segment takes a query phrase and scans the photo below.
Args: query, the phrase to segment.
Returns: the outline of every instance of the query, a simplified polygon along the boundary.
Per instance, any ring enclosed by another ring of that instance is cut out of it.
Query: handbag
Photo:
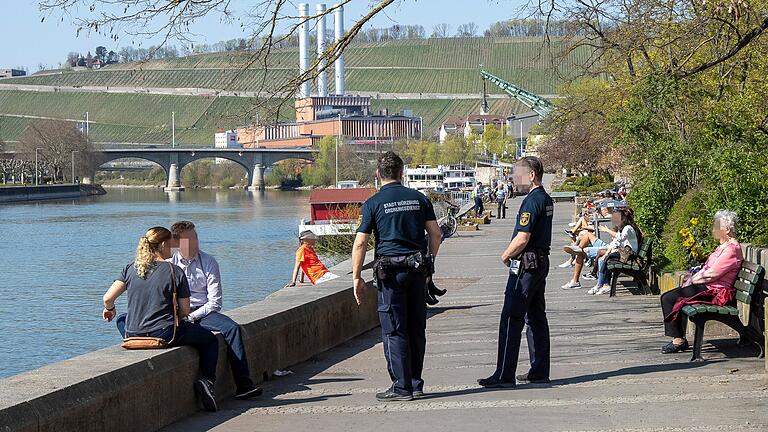
[[[124,338],[121,347],[128,350],[164,349],[169,347],[175,339],[177,329],[179,325],[179,319],[177,307],[177,290],[175,278],[175,274],[172,263],[168,263],[170,267],[171,274],[172,296],[172,300],[174,320],[174,326],[172,340],[167,343],[163,338],[142,336]]]
[[[639,260],[633,249],[627,245],[619,249],[619,259],[621,263],[633,265],[631,264],[639,264]]]

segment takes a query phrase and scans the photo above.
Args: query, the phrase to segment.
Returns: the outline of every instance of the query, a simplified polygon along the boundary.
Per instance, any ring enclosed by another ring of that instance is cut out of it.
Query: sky
[[[71,51],[85,53],[89,51],[94,52],[96,46],[102,45],[115,52],[122,46],[130,45],[147,47],[158,41],[123,34],[117,43],[99,34],[76,33],[75,16],[64,16],[60,14],[48,16],[41,22],[44,15],[40,12],[37,0],[0,0],[4,6],[0,19],[0,27],[3,31],[3,40],[0,46],[0,69],[22,67],[32,72],[37,71],[40,65],[50,68],[58,67]],[[373,19],[370,26],[377,27],[388,27],[396,24],[405,25],[421,24],[425,29],[428,36],[433,26],[440,23],[449,23],[453,33],[460,24],[474,21],[482,32],[493,22],[514,17],[522,0],[398,0]],[[191,29],[196,35],[192,38],[195,43],[213,43],[223,40],[247,36],[238,24],[222,23],[219,16],[211,16],[198,21]],[[371,5],[378,2],[367,0],[352,0],[345,10],[345,24],[346,28],[370,10]],[[231,0],[235,8],[246,8],[250,5],[257,4],[261,0]],[[318,1],[307,1],[312,12]],[[326,1],[330,7],[335,1]],[[286,11],[295,12],[295,6]],[[294,6],[300,2],[293,0]]]

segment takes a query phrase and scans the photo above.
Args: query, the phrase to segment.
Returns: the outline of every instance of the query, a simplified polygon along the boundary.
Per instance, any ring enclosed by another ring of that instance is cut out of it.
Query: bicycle
[[[455,217],[459,209],[459,206],[448,202],[446,202],[447,205],[446,216],[440,220],[440,227],[442,235],[442,240],[449,238],[456,234],[458,226],[458,219]]]

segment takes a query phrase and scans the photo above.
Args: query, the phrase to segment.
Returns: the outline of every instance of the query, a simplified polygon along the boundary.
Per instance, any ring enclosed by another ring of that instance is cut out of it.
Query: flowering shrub
[[[704,244],[703,240],[699,240],[701,237],[700,226],[698,217],[694,217],[689,220],[689,226],[683,228],[678,231],[682,247],[689,253],[689,263],[691,266],[695,266],[706,260],[707,255],[705,252]]]

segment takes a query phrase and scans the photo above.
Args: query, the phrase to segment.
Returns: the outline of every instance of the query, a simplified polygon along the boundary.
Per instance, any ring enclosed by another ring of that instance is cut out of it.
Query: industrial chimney
[[[317,52],[318,60],[322,57],[326,50],[325,38],[326,28],[326,21],[325,17],[326,9],[326,4],[316,4],[316,14],[319,18],[317,24]],[[318,67],[319,71],[320,71],[317,78],[317,84],[318,94],[320,97],[324,97],[328,96],[327,74],[323,69],[326,64],[326,60],[319,60]]]
[[[345,91],[344,84],[344,56],[342,53],[335,62],[335,92],[339,95],[343,95]],[[335,9],[334,19],[335,23],[335,40],[337,44],[340,41],[344,35],[343,12],[343,6],[339,4],[334,5]]]
[[[305,74],[309,68],[308,48],[309,40],[308,22],[307,21],[309,5],[308,3],[301,3],[298,7],[300,20],[301,22],[299,29],[299,71],[300,75]],[[301,83],[298,98],[306,98],[310,96],[310,82],[306,80]]]

